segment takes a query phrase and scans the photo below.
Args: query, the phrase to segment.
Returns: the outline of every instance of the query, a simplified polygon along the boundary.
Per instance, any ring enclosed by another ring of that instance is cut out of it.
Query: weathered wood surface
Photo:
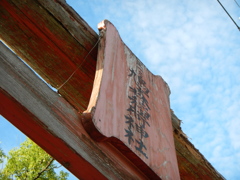
[[[97,41],[98,36],[79,15],[68,6],[64,0],[26,0],[22,1],[14,0],[0,0],[0,38],[39,74],[43,77],[43,79],[57,89],[83,61],[85,57]],[[172,113],[173,126],[174,128],[174,138],[177,155],[178,163],[181,179],[194,179],[204,177],[208,177],[208,179],[223,179],[219,173],[215,170],[182,134],[184,134],[181,130],[178,121]],[[94,49],[73,77],[59,92],[64,99],[60,97],[60,101],[69,102],[79,113],[86,109],[90,98],[96,65],[97,49]],[[46,148],[49,145],[57,147],[59,142],[54,143],[44,142],[40,136],[35,137],[35,126],[39,132],[44,132],[51,137],[45,136],[45,138],[53,139],[51,133],[47,133],[47,129],[45,125],[32,122],[31,118],[36,119],[28,111],[11,96],[6,92],[1,89],[1,95],[6,99],[1,99],[1,108],[4,113],[13,124],[34,140],[51,154],[52,149]],[[67,156],[59,156],[60,162],[69,161]],[[95,142],[91,140],[90,142],[94,147],[99,145]],[[100,154],[108,149],[104,147]],[[107,160],[100,162],[108,164]],[[77,132],[75,135],[81,134],[83,132]],[[64,146],[66,142],[61,141],[61,142]],[[74,124],[69,127],[77,127]],[[76,158],[75,165],[79,159]],[[53,102],[47,101],[50,105]],[[21,96],[18,91],[17,96]],[[74,168],[72,163],[70,168]],[[75,110],[70,110],[76,112]]]
[[[41,76],[48,83],[55,88],[57,88],[67,80],[69,76],[73,73],[78,66],[80,67],[73,77],[59,90],[60,94],[65,98],[80,111],[85,110],[89,100],[95,71],[97,48],[93,49],[92,53],[87,56],[86,61],[84,59],[98,39],[98,35],[89,27],[87,23],[68,6],[60,0],[55,1],[43,0],[26,0],[22,1],[16,0],[0,0],[0,38]]]
[[[169,100],[170,90],[164,80],[159,76],[153,75],[131,51],[123,42],[116,29],[110,21],[105,20],[100,23],[98,28],[101,29],[101,38],[98,50],[97,69],[95,77],[93,90],[88,109],[84,114],[90,113],[91,117],[85,121],[92,121],[96,130],[101,133],[96,137],[92,137],[100,140],[100,134],[103,136],[101,141],[120,141],[112,144],[118,146],[121,151],[125,145],[131,151],[137,155],[139,159],[131,159],[132,155],[127,157],[140,167],[144,162],[153,172],[142,169],[150,179],[159,177],[162,179],[180,179],[175,149],[174,143]],[[130,154],[125,148],[122,153],[127,155]],[[157,176],[151,176],[154,172]],[[94,133],[91,128],[90,134]]]
[[[214,168],[205,158],[194,146],[188,139],[186,135],[182,130],[180,126],[181,122],[172,111],[171,114],[174,133],[173,132],[175,144],[177,154],[178,164],[181,179],[184,180],[202,179],[203,180],[224,180],[225,178],[217,171]]]
[[[80,179],[147,179],[138,169],[118,152],[114,147],[107,143],[97,143],[91,139],[84,129],[81,123],[80,114],[63,98],[54,92],[41,80],[19,59],[7,48],[0,42],[0,113],[23,132],[46,150],[51,155],[73,173],[77,177]]]

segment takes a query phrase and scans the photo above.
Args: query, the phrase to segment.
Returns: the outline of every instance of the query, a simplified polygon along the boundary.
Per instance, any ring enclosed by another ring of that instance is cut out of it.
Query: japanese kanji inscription
[[[132,161],[137,161],[146,165],[150,168],[146,174],[150,171],[154,172],[160,179],[180,179],[179,175],[173,136],[170,112],[170,105],[169,100],[170,90],[164,80],[159,76],[153,75],[131,51],[122,41],[115,27],[109,21],[105,20],[99,24],[100,35],[101,39],[99,43],[97,66],[93,89],[88,108],[83,114],[83,123],[86,129],[93,138],[98,141],[109,141],[115,146]],[[130,158],[135,155],[138,158]]]

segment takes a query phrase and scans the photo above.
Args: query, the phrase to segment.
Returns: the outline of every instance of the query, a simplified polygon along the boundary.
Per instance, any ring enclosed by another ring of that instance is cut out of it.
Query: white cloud
[[[110,20],[118,29],[123,40],[129,47],[153,73],[161,75],[169,85],[171,90],[171,105],[176,114],[183,122],[183,128],[186,134],[191,137],[193,143],[215,167],[218,170],[228,179],[240,179],[240,140],[240,102],[240,63],[239,59],[240,55],[240,33],[220,6],[217,1],[194,1],[186,0],[180,1],[174,0],[166,1],[150,0],[152,1],[136,0],[110,1],[96,1],[89,1],[80,7],[78,13],[91,25],[95,28],[97,23],[106,18]],[[233,17],[239,17],[239,9],[234,3],[234,1],[221,0]],[[86,12],[80,13],[86,6]]]

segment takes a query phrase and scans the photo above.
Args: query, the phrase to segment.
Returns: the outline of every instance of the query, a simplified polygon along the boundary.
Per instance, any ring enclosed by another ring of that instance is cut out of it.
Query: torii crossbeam
[[[122,92],[126,102],[125,107],[121,109],[123,117],[121,117],[123,123],[119,127],[113,126],[123,133],[111,134],[122,142],[119,146],[115,144],[120,141],[111,141],[104,126],[95,122],[94,126],[85,124],[92,121],[82,121],[84,115],[92,111],[86,111],[83,115],[83,111],[87,109],[92,91],[96,68],[97,54],[102,48],[93,48],[99,37],[77,13],[62,0],[0,0],[0,37],[2,42],[0,46],[0,113],[9,121],[38,144],[80,179],[149,179],[155,177],[164,179],[166,173],[149,164],[152,160],[155,148],[148,145],[155,134],[151,132],[154,122],[147,120],[143,129],[143,117],[141,123],[134,115],[135,119],[132,117],[134,101],[138,101],[137,106],[144,102],[146,107],[136,109],[139,119],[149,107],[148,113],[153,117],[150,113],[155,109],[150,100],[153,92],[147,76],[141,76],[141,69],[146,69],[142,64],[139,70],[132,64],[122,73],[129,83],[126,87],[126,93]],[[171,149],[172,157],[177,156],[179,170],[181,179],[224,179],[188,140],[182,131],[177,117],[167,109],[164,119],[168,119],[167,129],[171,123],[169,119],[171,115],[175,151]],[[38,73],[50,86],[58,89],[76,69],[81,66],[71,79],[56,93],[34,73]],[[168,154],[162,155],[166,160],[159,160],[160,164],[155,165],[169,166],[171,161],[172,170],[177,169],[174,163],[176,159],[171,160],[167,159]],[[137,88],[149,95],[149,97],[140,95],[134,99],[134,90]],[[95,137],[93,133],[98,133],[102,133],[100,140]],[[99,117],[96,110],[96,113],[88,114],[92,117]],[[140,77],[134,78],[134,73],[140,75]],[[172,137],[168,145],[172,147]],[[168,133],[163,133],[166,137],[170,137]],[[126,154],[122,151],[127,147]],[[97,102],[95,109],[99,110]],[[87,127],[94,127],[92,131]],[[144,88],[144,80],[147,84]],[[149,89],[149,94],[147,92],[145,88]],[[135,162],[132,158],[137,157]],[[131,132],[133,140],[130,138]],[[10,49],[6,48],[5,43]],[[96,132],[97,127],[100,131]],[[154,141],[158,139],[157,135]],[[146,120],[148,116],[144,116]],[[35,71],[32,71],[29,66]]]

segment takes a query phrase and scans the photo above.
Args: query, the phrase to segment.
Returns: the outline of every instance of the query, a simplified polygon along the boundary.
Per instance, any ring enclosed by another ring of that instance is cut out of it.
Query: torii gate
[[[78,15],[62,0],[28,0],[24,1],[12,0],[0,0],[0,36],[2,41],[12,49],[14,53],[1,42],[0,49],[1,68],[0,75],[0,113],[14,125],[38,144],[80,179],[224,179],[207,161],[200,153],[187,139],[181,130],[179,121],[170,109],[168,99],[168,87],[160,77],[153,76],[146,68],[131,52],[120,39],[117,32],[111,23],[104,21],[100,28],[105,29],[101,38],[92,30],[82,18]],[[57,92],[49,88],[25,63],[26,63],[45,80],[48,84],[57,89],[78,69],[65,85]],[[93,48],[100,38],[99,49]],[[118,58],[123,59],[120,64]],[[95,65],[98,58],[98,66]],[[97,72],[94,81],[95,70]]]

